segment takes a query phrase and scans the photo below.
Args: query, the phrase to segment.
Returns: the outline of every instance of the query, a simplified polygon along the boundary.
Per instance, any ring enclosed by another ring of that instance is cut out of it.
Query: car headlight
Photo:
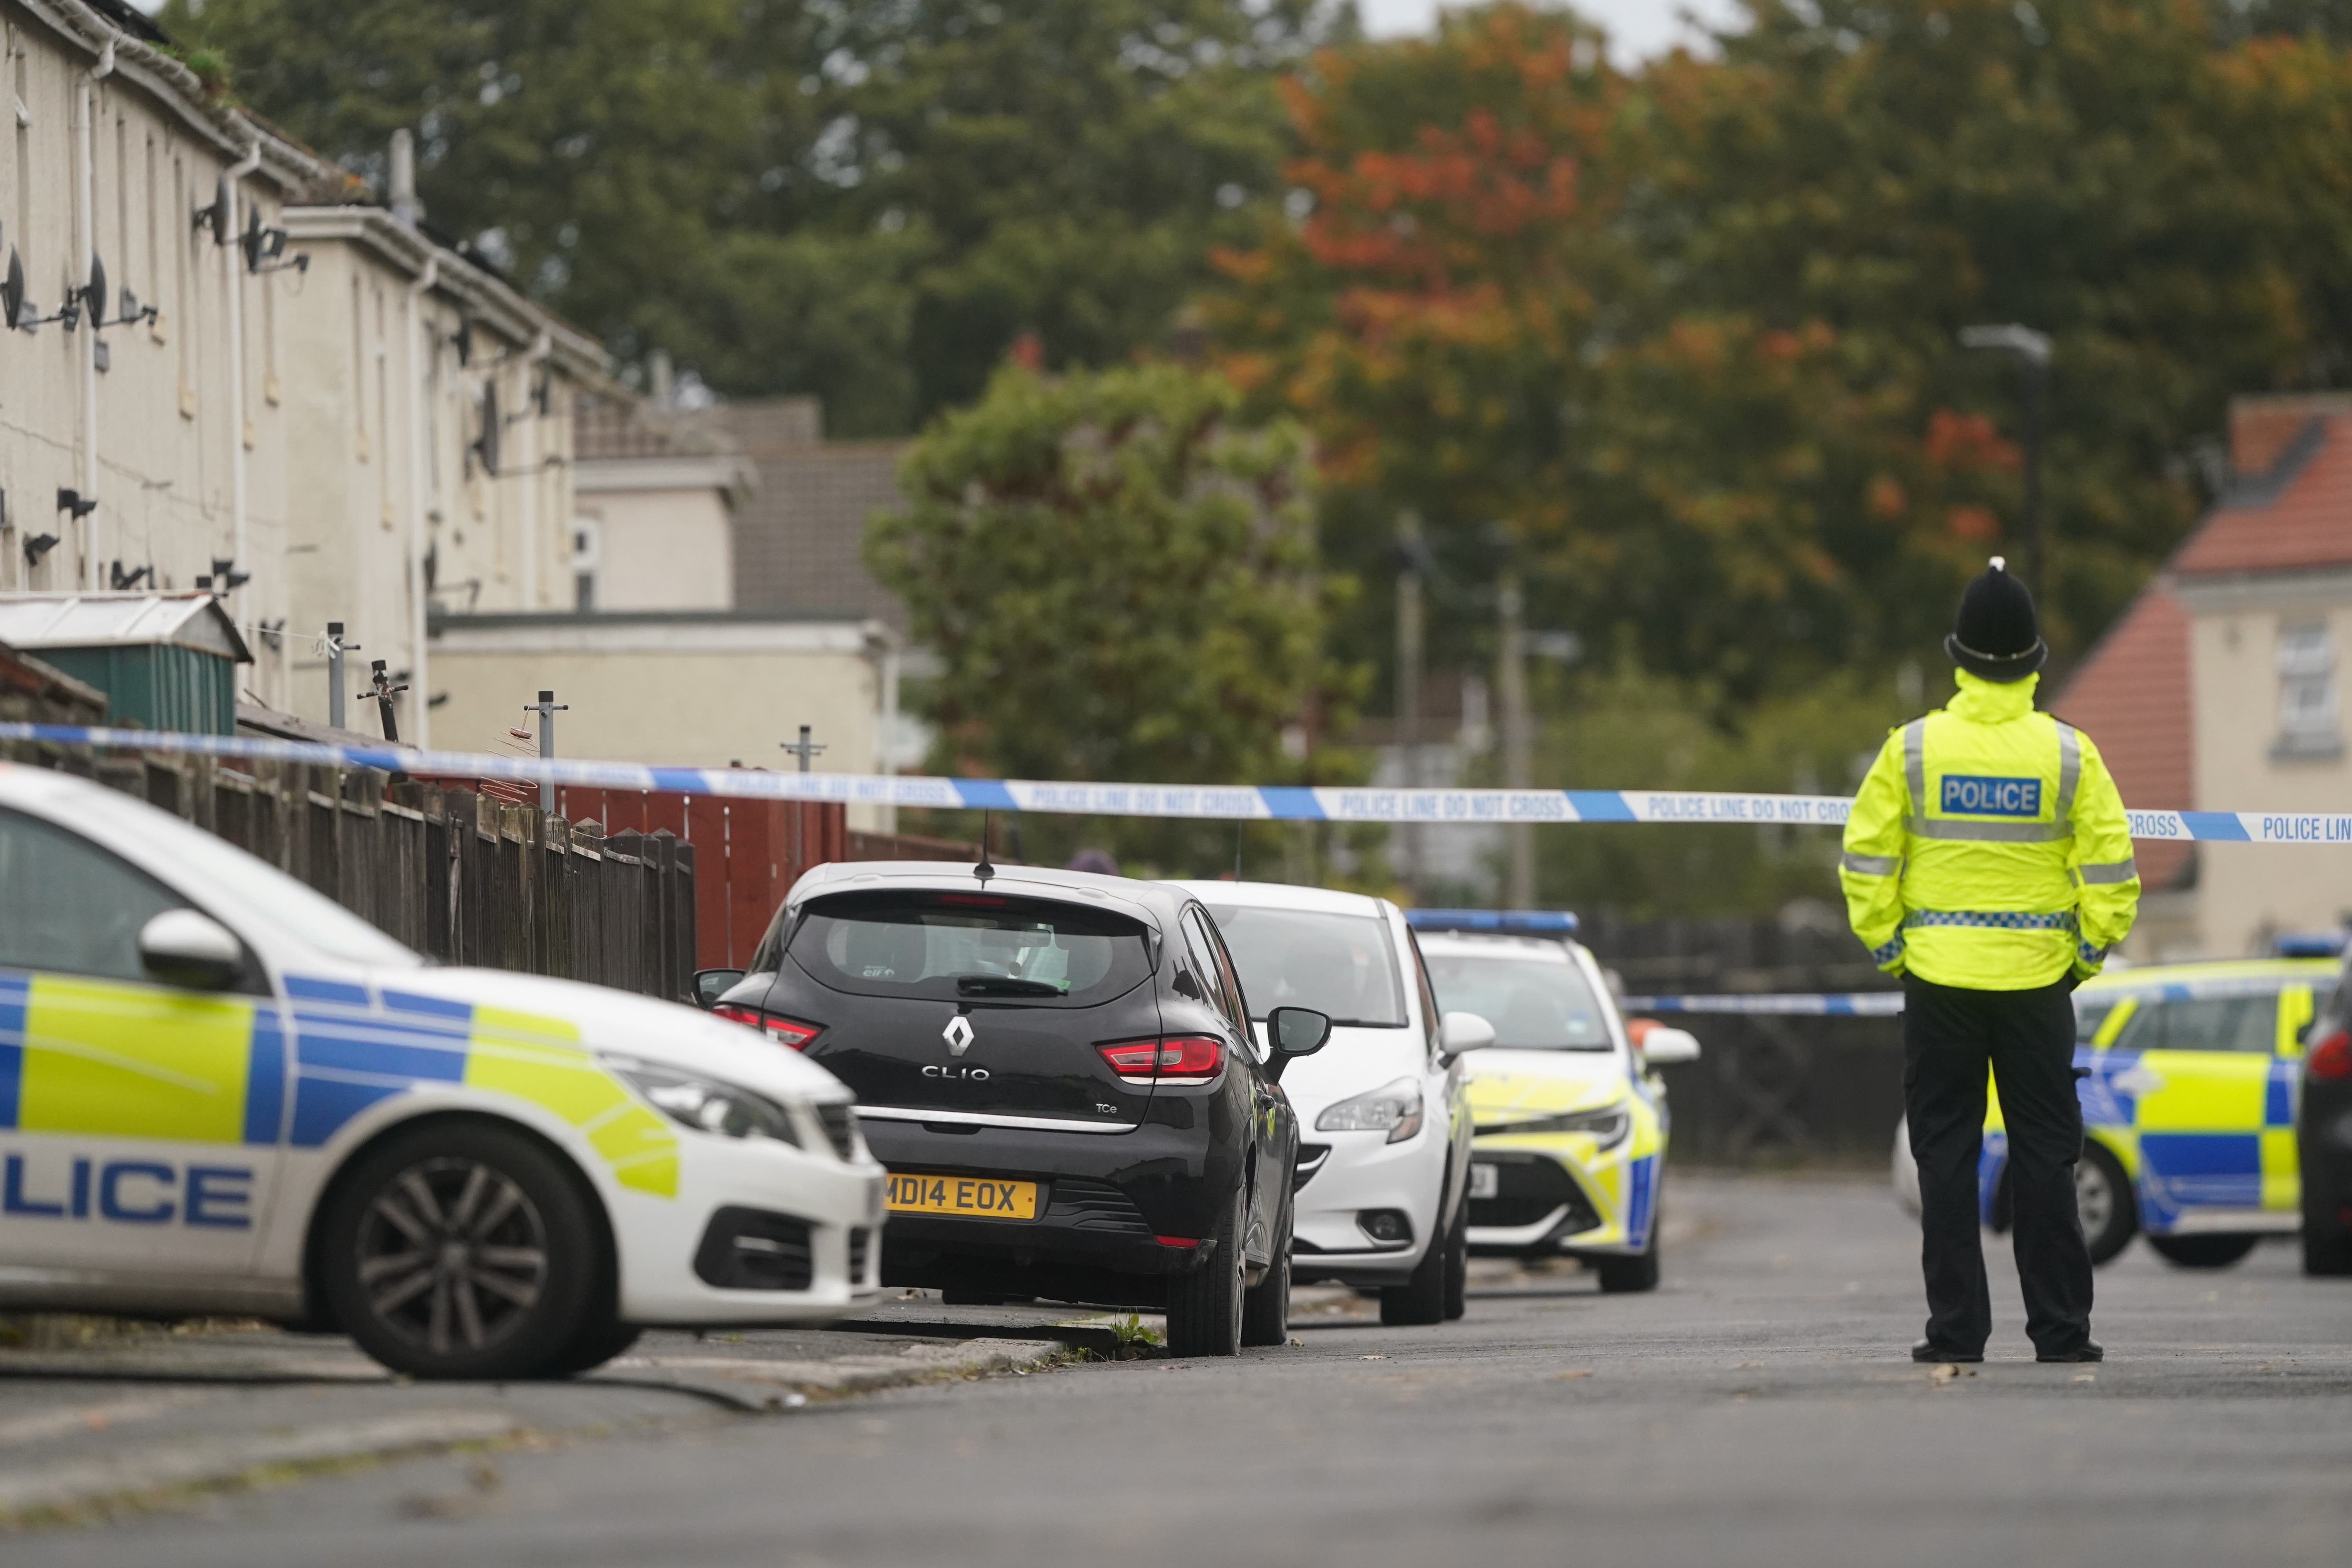
[[[697,1131],[738,1139],[766,1138],[798,1147],[801,1142],[790,1113],[783,1106],[749,1090],[674,1069],[632,1061],[607,1060],[608,1068],[633,1086],[650,1104],[681,1125]]]
[[[1418,1134],[1423,1121],[1423,1103],[1419,1082],[1408,1078],[1329,1106],[1318,1117],[1315,1125],[1318,1131],[1384,1131],[1388,1134],[1386,1142],[1392,1143],[1408,1140]]]
[[[1624,1142],[1630,1133],[1633,1121],[1630,1106],[1622,1102],[1598,1110],[1538,1119],[1479,1123],[1475,1131],[1482,1135],[1506,1135],[1588,1133],[1596,1138],[1596,1152],[1608,1152]]]

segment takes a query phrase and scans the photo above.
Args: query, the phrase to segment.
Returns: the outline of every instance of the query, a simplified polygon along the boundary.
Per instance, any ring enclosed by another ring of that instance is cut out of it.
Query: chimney
[[[2242,481],[2259,480],[2270,473],[2313,419],[2352,416],[2352,395],[2337,394],[2247,395],[2232,399],[2229,411],[2230,463],[2233,474]]]
[[[674,372],[670,356],[665,349],[655,348],[648,357],[649,392],[655,410],[665,414],[673,410],[675,403]]]
[[[414,228],[424,215],[424,207],[416,194],[413,134],[406,127],[394,131],[391,142],[388,204],[393,216],[404,226]]]

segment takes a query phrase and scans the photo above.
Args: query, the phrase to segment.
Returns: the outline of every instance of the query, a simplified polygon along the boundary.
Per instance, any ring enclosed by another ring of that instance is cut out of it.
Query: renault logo
[[[952,1016],[941,1033],[949,1046],[951,1057],[961,1058],[971,1046],[974,1037],[974,1031],[966,1016],[960,1014]]]

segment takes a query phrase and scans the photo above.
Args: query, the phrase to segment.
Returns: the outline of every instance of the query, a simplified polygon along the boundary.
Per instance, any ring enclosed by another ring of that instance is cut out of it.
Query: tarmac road
[[[1295,1325],[1301,1345],[1227,1362],[1097,1363],[519,1450],[415,1461],[210,1500],[183,1511],[0,1541],[8,1563],[358,1564],[918,1564],[1629,1563],[1650,1564],[2345,1563],[2352,1555],[2352,1281],[2304,1280],[2286,1245],[2218,1274],[2173,1270],[2138,1245],[2099,1275],[2095,1331],[2113,1359],[2098,1368],[2032,1363],[2005,1257],[1995,1253],[1999,1331],[1987,1364],[1944,1379],[1906,1359],[1920,1321],[1914,1232],[1880,1184],[1675,1175],[1665,1285],[1653,1297],[1601,1297],[1586,1274],[1486,1269],[1465,1321],[1443,1330],[1395,1330],[1329,1311]]]

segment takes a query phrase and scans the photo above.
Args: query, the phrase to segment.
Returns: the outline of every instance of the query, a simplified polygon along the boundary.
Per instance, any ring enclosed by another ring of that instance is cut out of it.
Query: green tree
[[[929,707],[940,731],[934,767],[969,776],[1179,784],[1249,784],[1329,780],[1345,760],[1306,745],[1337,683],[1321,649],[1329,584],[1318,577],[1306,437],[1292,421],[1243,419],[1240,396],[1222,377],[1164,364],[1046,377],[1013,365],[999,372],[975,406],[943,416],[924,432],[902,467],[907,510],[874,520],[866,550],[873,568],[907,603],[916,638],[940,656]],[[1230,825],[1127,819],[1103,825],[1045,817],[1026,824],[1030,858],[1046,858],[1090,838],[1148,868],[1212,873],[1234,853]]]
[[[475,247],[539,298],[604,337],[625,363],[658,344],[724,394],[817,393],[842,433],[896,433],[976,394],[1011,343],[1033,334],[1052,366],[1109,364],[1167,339],[1214,242],[1244,234],[1249,205],[1275,191],[1285,133],[1274,80],[1314,42],[1351,30],[1352,11],[1324,0],[170,0],[162,18],[175,35],[226,54],[243,99],[346,167],[379,179],[393,129],[418,131],[420,187],[433,224]]]

